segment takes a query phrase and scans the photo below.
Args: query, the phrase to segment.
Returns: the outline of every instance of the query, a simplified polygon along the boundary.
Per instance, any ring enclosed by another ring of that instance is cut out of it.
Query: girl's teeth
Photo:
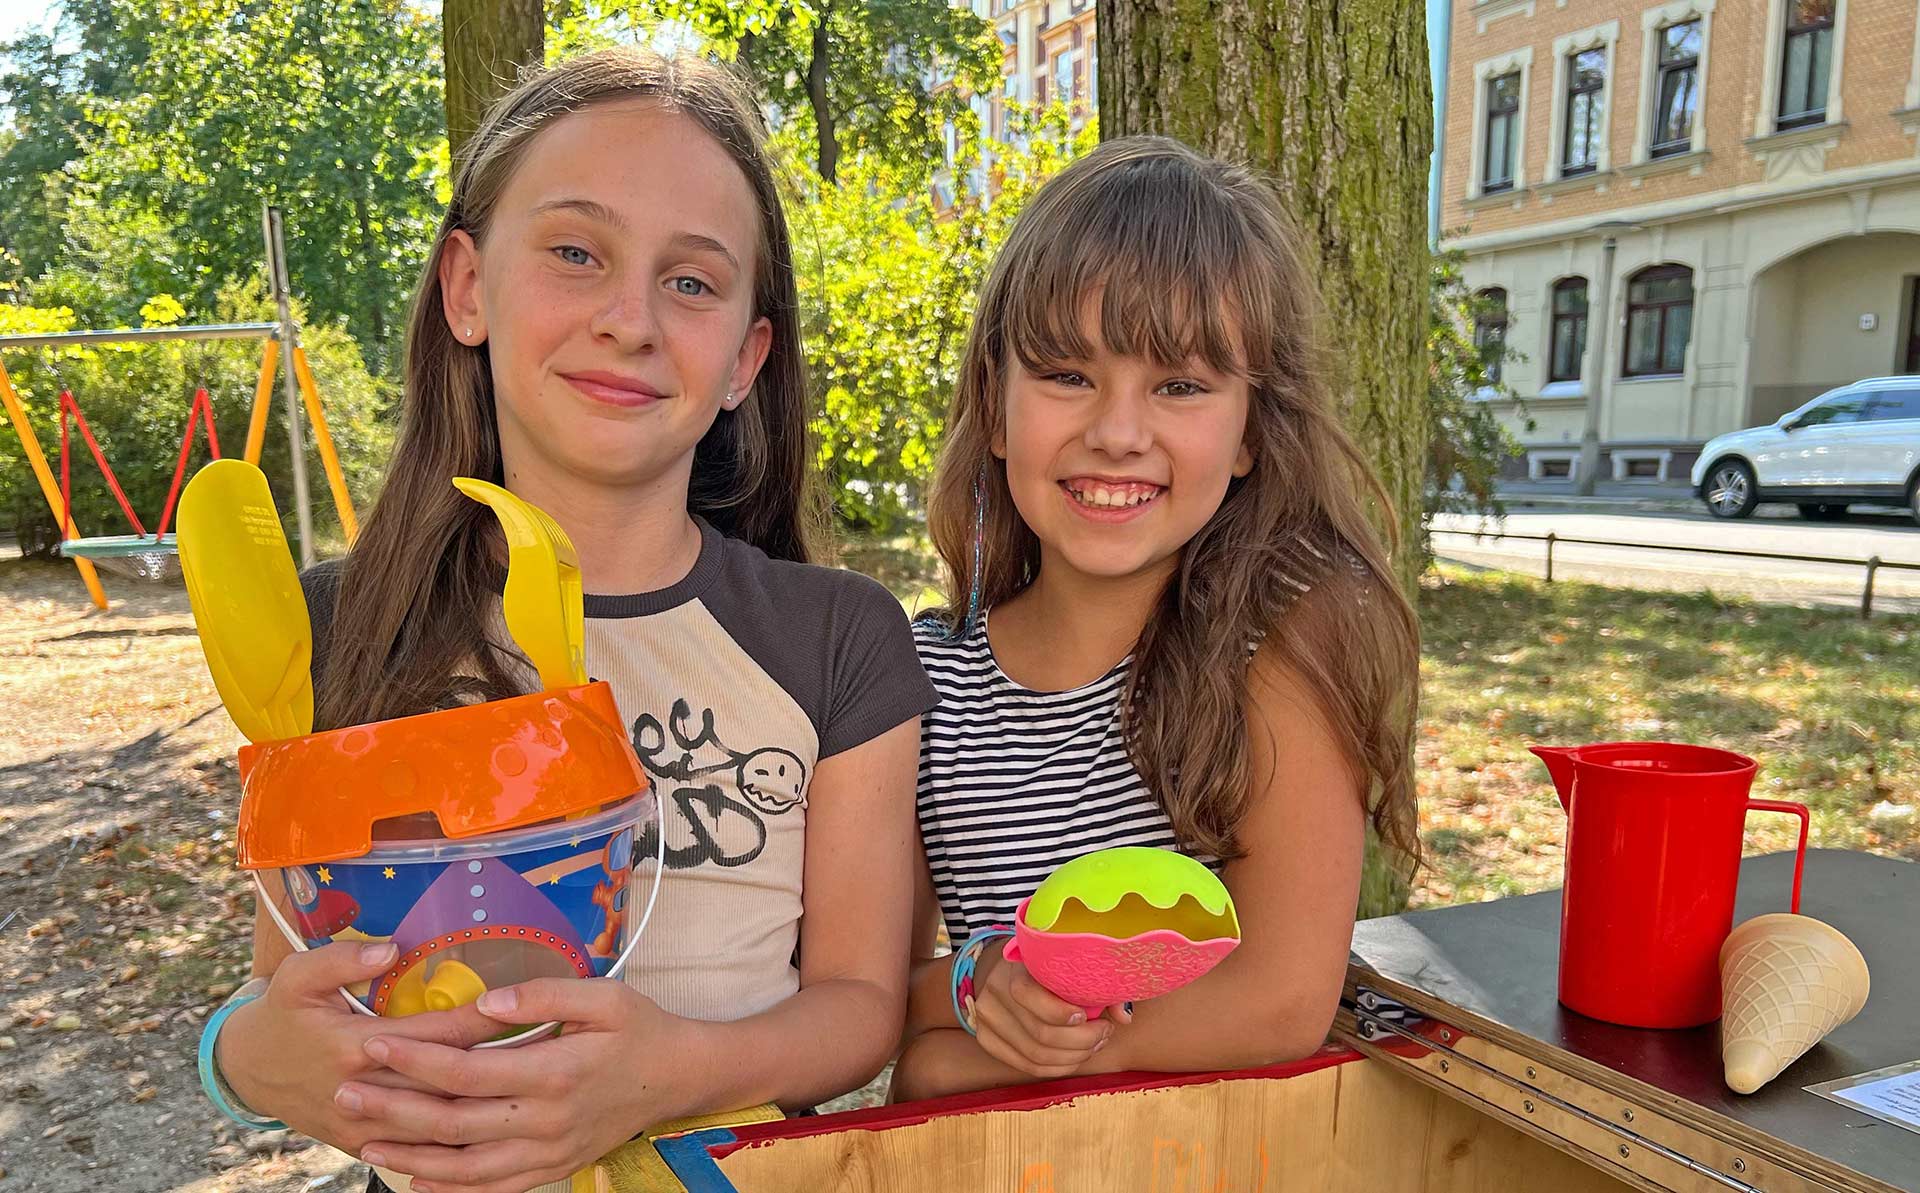
[[[1157,492],[1145,492],[1137,490],[1118,490],[1102,488],[1090,488],[1082,490],[1069,490],[1074,498],[1084,504],[1099,508],[1128,508],[1142,504],[1157,496]]]

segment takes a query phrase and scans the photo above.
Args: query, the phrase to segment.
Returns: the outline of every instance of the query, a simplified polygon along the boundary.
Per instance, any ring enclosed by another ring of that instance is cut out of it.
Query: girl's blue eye
[[[586,250],[577,246],[567,245],[557,246],[553,251],[569,265],[588,265],[592,263],[592,255]]]
[[[702,279],[689,276],[680,276],[672,279],[672,284],[678,293],[687,297],[700,297],[712,290]]]

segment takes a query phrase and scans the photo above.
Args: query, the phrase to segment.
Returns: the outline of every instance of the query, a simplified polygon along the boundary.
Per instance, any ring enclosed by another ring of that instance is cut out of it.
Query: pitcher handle
[[[1791,911],[1798,915],[1800,908],[1802,880],[1810,823],[1809,812],[1805,805],[1793,802],[1749,799],[1746,804],[1747,811],[1758,810],[1794,814],[1800,819],[1800,828],[1792,884]]]

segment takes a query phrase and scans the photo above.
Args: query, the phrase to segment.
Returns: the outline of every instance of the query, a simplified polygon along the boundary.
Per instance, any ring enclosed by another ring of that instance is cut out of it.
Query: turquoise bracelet
[[[237,1009],[256,999],[258,995],[245,995],[231,999],[210,1016],[201,1035],[198,1048],[198,1072],[203,1090],[216,1108],[230,1120],[251,1130],[262,1131],[287,1129],[287,1124],[278,1120],[257,1118],[242,1111],[229,1100],[229,1092],[219,1072],[215,1052],[219,1032],[228,1017]]]
[[[975,932],[956,953],[951,973],[950,993],[956,1018],[960,1026],[971,1035],[976,1034],[976,1027],[973,1020],[974,1000],[974,987],[973,976],[981,954],[987,945],[997,940],[1012,938],[1016,934],[1010,929],[999,925]]]

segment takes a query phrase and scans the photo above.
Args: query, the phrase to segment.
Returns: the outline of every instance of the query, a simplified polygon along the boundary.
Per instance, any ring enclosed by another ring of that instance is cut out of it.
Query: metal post
[[[1592,340],[1591,365],[1592,376],[1587,387],[1586,414],[1578,464],[1577,491],[1582,496],[1594,495],[1599,465],[1599,440],[1603,400],[1611,370],[1608,345],[1608,334],[1611,324],[1610,292],[1617,242],[1614,236],[1608,235],[1602,241],[1602,260],[1595,302],[1589,305],[1589,327]]]
[[[1550,530],[1546,536],[1546,557],[1545,580],[1550,583],[1553,581],[1554,546],[1556,541],[1556,534]]]
[[[1860,616],[1864,619],[1870,618],[1875,578],[1881,563],[1880,557],[1876,555],[1869,558],[1866,564],[1865,582],[1861,602]]]
[[[296,375],[291,363],[298,339],[291,313],[288,274],[285,257],[281,210],[269,204],[262,214],[271,286],[277,304],[280,345],[288,363],[281,373],[287,409],[287,418],[301,563],[303,567],[310,567],[315,563],[310,505],[301,432],[301,401]]]

